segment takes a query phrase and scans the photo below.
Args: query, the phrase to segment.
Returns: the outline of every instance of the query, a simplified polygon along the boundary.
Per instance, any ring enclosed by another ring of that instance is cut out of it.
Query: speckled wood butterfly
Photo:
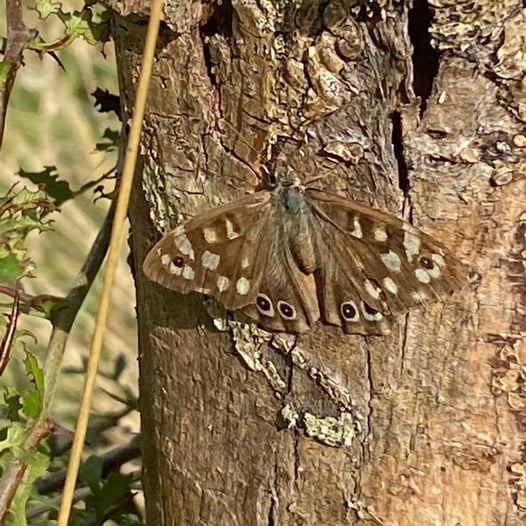
[[[390,317],[431,301],[443,300],[464,282],[465,269],[441,244],[411,225],[389,214],[321,190],[302,186],[296,178],[288,173],[272,191],[260,191],[203,213],[164,236],[147,255],[143,268],[147,277],[163,286],[181,293],[197,292],[215,297],[231,310],[240,310],[264,329],[294,333],[306,332],[318,319],[342,327],[346,333],[380,334],[388,331]]]

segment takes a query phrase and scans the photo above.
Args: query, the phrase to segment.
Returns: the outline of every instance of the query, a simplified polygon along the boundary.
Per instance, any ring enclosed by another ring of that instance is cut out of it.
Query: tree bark
[[[367,524],[402,525],[461,524],[465,526],[522,524],[526,502],[526,466],[524,462],[525,382],[525,256],[526,252],[524,44],[520,37],[526,26],[519,2],[397,2],[267,2],[226,0],[221,3],[180,1],[167,4],[145,125],[142,164],[130,212],[138,299],[141,407],[144,442],[144,481],[149,525],[330,525]],[[278,160],[320,186],[405,217],[452,249],[468,266],[465,288],[445,304],[434,304],[397,319],[392,335],[363,338],[321,324],[301,338],[264,338],[259,332],[222,321],[216,307],[197,295],[180,296],[151,284],[141,273],[141,262],[162,228],[255,189],[260,185],[269,145],[280,137]],[[131,13],[148,11],[143,3],[114,3],[119,14],[114,29],[125,113],[131,108],[144,28]]]

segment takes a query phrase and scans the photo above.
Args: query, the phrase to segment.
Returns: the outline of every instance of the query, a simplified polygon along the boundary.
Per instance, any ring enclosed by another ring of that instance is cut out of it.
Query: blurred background
[[[5,137],[0,154],[0,190],[3,194],[15,181],[20,186],[34,187],[30,182],[17,176],[19,169],[37,172],[54,165],[60,179],[66,181],[74,191],[115,167],[117,152],[97,152],[96,147],[107,128],[119,133],[120,125],[115,113],[98,113],[92,93],[98,88],[118,95],[115,59],[111,43],[93,46],[78,38],[67,49],[56,52],[60,63],[48,54],[39,55],[30,51],[24,52],[25,64],[18,72],[9,104]],[[90,423],[101,431],[87,436],[90,446],[104,450],[129,440],[140,429],[137,411],[126,411],[126,407],[115,399],[137,395],[137,362],[134,285],[126,259],[129,248],[124,246],[112,304]],[[23,280],[27,293],[66,296],[73,280],[80,269],[108,209],[109,199],[95,199],[96,195],[92,189],[64,204],[58,212],[53,213],[54,231],[31,235],[27,242],[27,255],[36,263],[35,279]],[[54,416],[59,425],[72,429],[75,424],[84,368],[90,344],[101,281],[99,276],[80,312],[67,346]],[[37,337],[37,344],[26,337],[27,348],[38,356],[42,366],[52,325],[45,320],[34,316],[22,315],[18,327],[28,329]],[[63,26],[52,19],[40,20],[35,12],[27,11],[26,25],[37,27],[47,43],[61,37]],[[18,349],[0,380],[0,386],[28,382],[23,365],[24,353]],[[65,11],[81,8],[82,4],[67,2],[62,6]],[[112,191],[114,180],[105,183],[106,191]],[[2,298],[2,304],[7,304],[7,298]],[[122,413],[123,418],[111,418]],[[0,14],[5,25],[5,16]]]

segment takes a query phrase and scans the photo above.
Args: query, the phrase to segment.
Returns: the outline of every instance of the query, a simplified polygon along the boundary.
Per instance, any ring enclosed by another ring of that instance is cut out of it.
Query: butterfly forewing
[[[215,209],[205,215],[193,219],[164,236],[151,250],[144,261],[143,269],[147,277],[163,286],[181,293],[197,292],[217,297],[228,309],[235,310],[255,302],[255,295],[263,276],[270,246],[270,239],[262,233],[266,228],[271,193],[265,191],[256,193]]]

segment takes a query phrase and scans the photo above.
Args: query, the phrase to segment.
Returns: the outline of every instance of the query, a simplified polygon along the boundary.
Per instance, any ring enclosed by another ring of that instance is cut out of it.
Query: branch
[[[7,0],[7,7],[6,15],[7,23],[7,41],[3,64],[0,70],[0,79],[4,81],[0,83],[0,146],[2,145],[5,126],[5,122],[8,103],[12,88],[18,69],[23,61],[23,53],[28,43],[36,37],[38,31],[26,27],[23,20],[23,14],[21,0]]]

